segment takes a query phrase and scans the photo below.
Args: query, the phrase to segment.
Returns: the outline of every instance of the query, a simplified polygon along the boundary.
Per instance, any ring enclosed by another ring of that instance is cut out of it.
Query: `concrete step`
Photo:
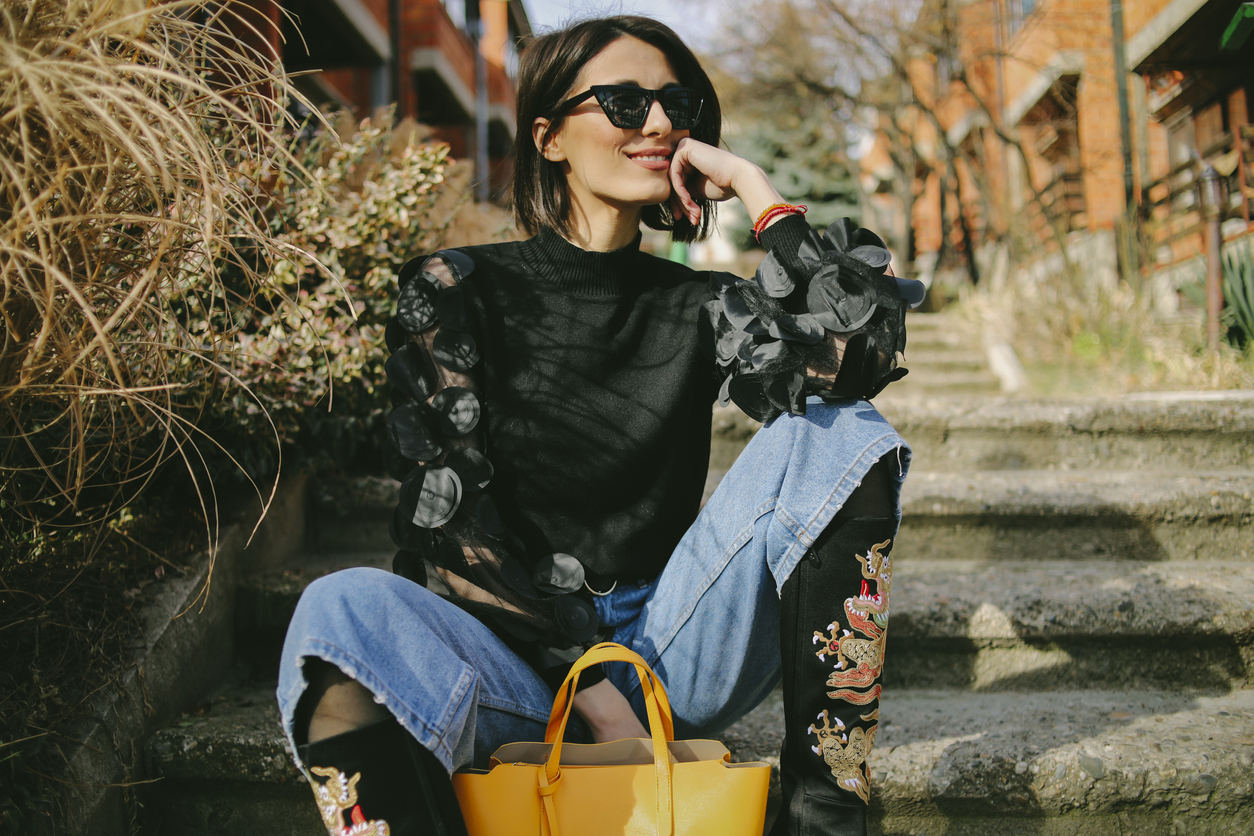
[[[872,785],[870,833],[889,835],[1005,836],[1009,834],[1044,834],[1048,836],[1158,836],[1162,834],[1233,836],[1254,833],[1254,691],[1242,690],[1209,697],[1169,690],[1080,691],[1033,694],[984,694],[886,689],[880,704],[881,726],[868,763]],[[777,692],[724,735],[737,760],[776,760],[781,731],[784,727],[781,695]]]
[[[913,447],[913,471],[966,472],[976,470],[1092,470],[1217,471],[1254,469],[1254,392],[1243,391],[1132,396],[1102,401],[1054,401],[959,397],[885,398],[890,388],[875,404]],[[400,487],[396,481],[382,475],[323,483],[316,488],[311,524],[314,547],[326,551],[389,549],[385,526]],[[760,425],[734,407],[714,407],[712,421],[711,471],[726,471]],[[910,377],[894,385],[905,386]]]
[[[885,685],[897,687],[940,687],[978,691],[1049,691],[1103,688],[1169,688],[1222,690],[1254,684],[1254,565],[1249,563],[1147,562],[1091,560],[1019,561],[918,560],[907,558],[893,562]]]
[[[936,332],[969,334],[972,329],[972,322],[951,312],[928,312],[922,313],[917,311],[907,311],[906,320],[906,325],[911,334]]]
[[[400,483],[386,475],[323,480],[311,488],[309,523],[305,541],[308,550],[333,553],[396,552],[388,533],[388,523],[399,497]]]
[[[743,448],[762,425],[748,416],[733,404],[723,407],[716,404],[713,408],[712,425],[710,475],[725,473],[732,465]],[[707,496],[709,491],[707,481]]]
[[[1113,399],[1067,401],[958,396],[889,397],[895,386],[908,384],[909,375],[874,401],[878,408],[914,449],[915,471],[1152,469],[1157,470],[1254,470],[1254,391],[1186,392],[1120,396]],[[711,469],[726,470],[760,425],[731,406],[715,408]]]
[[[897,385],[905,394],[908,378],[889,387],[874,404],[912,446],[916,471],[1129,469],[1222,471],[1254,469],[1254,391],[1161,393],[1096,400],[1066,401],[944,395],[888,396]],[[714,409],[711,468],[726,470],[759,426],[733,407]]]
[[[882,697],[880,729],[868,763],[872,781],[872,834],[942,833],[981,836],[1027,833],[1125,836],[1129,834],[1247,834],[1254,824],[1254,691],[1243,690],[1210,696],[1171,690],[1076,691],[1041,694],[982,694],[888,688]],[[227,694],[158,734],[147,749],[151,774],[162,780],[142,787],[144,833],[214,836],[245,832],[259,836],[323,833],[310,792],[286,753],[270,688],[256,685]],[[785,726],[779,690],[721,736],[737,761],[762,760],[776,765]],[[770,822],[778,805],[777,781],[773,781]]]
[[[905,357],[903,364],[911,370],[911,375],[918,374],[922,376],[923,370],[950,371],[962,371],[973,372],[987,369],[987,359],[984,352],[980,350],[953,348],[948,350],[929,349],[921,350],[911,350]]]
[[[908,320],[907,325],[907,340],[905,356],[908,362],[919,352],[973,351],[980,349],[979,339],[959,330],[918,330]]]
[[[1115,471],[1032,471],[920,472],[913,469],[902,491],[903,521],[896,553],[899,558],[1036,559],[1083,557],[1142,560],[1247,560],[1254,556],[1254,472],[1202,473]],[[726,472],[712,468],[707,479],[704,499],[708,500]]]
[[[312,836],[324,833],[306,778],[294,767],[280,727],[273,685],[255,682],[233,686],[156,735],[146,748],[148,775],[161,780],[145,787],[142,793],[144,817],[140,831],[146,836],[232,836],[242,832],[255,836]],[[778,741],[769,759],[773,766],[770,816],[778,806]],[[749,743],[756,749],[769,748],[768,740],[779,740],[778,728],[755,735]],[[753,715],[740,725],[740,735],[729,738],[729,746],[746,747],[745,731],[753,727]],[[777,712],[761,714],[770,723]]]
[[[917,351],[948,350],[981,350],[981,337],[979,328],[969,321],[955,317],[950,314],[926,314],[908,313],[906,320],[907,338],[906,355],[908,359]]]
[[[160,780],[140,788],[143,814],[140,832],[146,836],[225,836],[244,833],[260,836],[313,836],[326,833],[306,779],[293,764],[280,728],[273,683],[252,683],[232,687],[153,737],[147,748],[148,776]]]
[[[972,326],[969,321],[950,312],[931,312],[925,313],[911,312],[907,314],[906,323],[907,327],[911,333],[923,333],[936,332],[970,334]]]
[[[923,471],[951,471],[1029,469],[1103,469],[1204,470],[1254,469],[1254,391],[1193,393],[1160,393],[1081,401],[1023,400],[1005,398],[973,400],[965,397],[876,401],[881,411],[915,449],[914,467]]]
[[[1000,380],[987,368],[975,369],[917,365],[907,360],[902,365],[910,371],[905,378],[891,384],[876,400],[877,405],[883,400],[894,400],[906,395],[917,399],[920,394],[932,396],[941,395],[945,396],[982,394],[987,395],[996,395],[1001,393]]]
[[[1223,473],[1128,471],[1031,471],[923,472],[913,469],[903,488],[903,526],[896,554],[906,559],[956,557],[989,560],[1102,556],[1108,558],[1146,560],[1237,560],[1254,558],[1254,470]]]

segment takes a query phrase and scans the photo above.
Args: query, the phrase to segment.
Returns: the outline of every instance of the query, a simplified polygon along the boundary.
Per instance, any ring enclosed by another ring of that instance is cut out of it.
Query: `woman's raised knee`
[[[416,626],[423,621],[422,615],[440,606],[441,600],[426,588],[390,572],[370,567],[354,567],[329,574],[314,581],[303,592],[293,617],[294,624],[311,619],[330,620],[347,625],[358,626],[391,619],[402,610]]]

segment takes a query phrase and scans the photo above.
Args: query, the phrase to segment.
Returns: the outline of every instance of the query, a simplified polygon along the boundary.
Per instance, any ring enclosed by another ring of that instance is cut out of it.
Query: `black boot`
[[[330,836],[341,836],[356,825],[365,825],[352,833],[394,836],[465,836],[466,830],[448,773],[438,759],[409,735],[392,716],[363,727],[298,747],[300,757],[314,779],[310,782],[324,823]]]
[[[781,642],[786,734],[780,761],[783,803],[770,836],[865,836],[870,789],[866,761],[876,736],[891,573],[890,553],[896,534],[891,485],[882,480],[882,469],[867,478],[786,581],[781,591]]]

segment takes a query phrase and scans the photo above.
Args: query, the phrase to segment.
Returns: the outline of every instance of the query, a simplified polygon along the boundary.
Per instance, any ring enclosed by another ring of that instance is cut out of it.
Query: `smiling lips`
[[[651,150],[643,152],[638,152],[633,154],[629,154],[629,159],[647,169],[657,171],[661,171],[669,169],[671,156],[672,152],[668,150]]]

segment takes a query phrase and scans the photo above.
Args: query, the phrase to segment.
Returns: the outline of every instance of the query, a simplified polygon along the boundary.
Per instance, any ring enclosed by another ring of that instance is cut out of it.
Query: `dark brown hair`
[[[544,158],[536,146],[532,132],[535,118],[550,118],[549,132],[560,129],[564,116],[553,117],[558,105],[575,92],[571,89],[583,67],[612,42],[623,36],[633,37],[653,46],[665,54],[681,85],[696,89],[705,100],[700,121],[690,132],[691,138],[717,146],[721,132],[721,109],[713,85],[694,54],[671,28],[655,20],[637,16],[615,16],[582,21],[536,38],[525,47],[520,60],[516,134],[514,148],[513,201],[516,220],[531,235],[548,226],[565,235],[569,233],[570,200],[566,180],[560,168]],[[667,203],[644,207],[643,222],[652,229],[669,230],[675,240],[687,242],[704,238],[713,224],[715,201],[697,199],[703,211],[699,225],[694,227],[682,214],[676,218]]]

